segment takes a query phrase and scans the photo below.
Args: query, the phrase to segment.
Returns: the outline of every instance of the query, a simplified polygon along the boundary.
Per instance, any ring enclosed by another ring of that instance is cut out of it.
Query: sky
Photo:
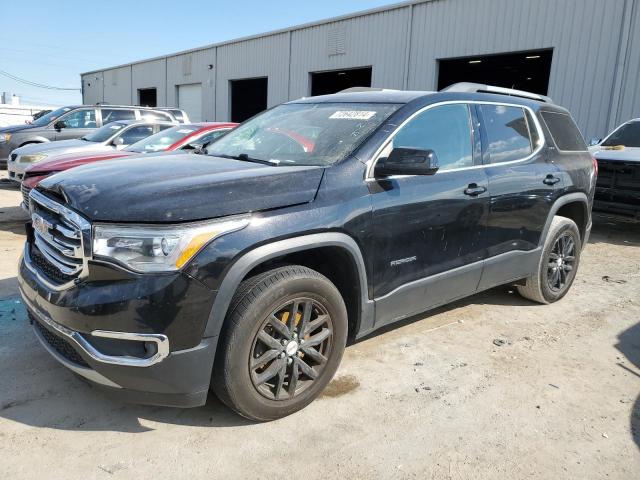
[[[20,95],[22,104],[39,104],[60,105],[80,103],[80,73],[260,33],[395,3],[393,0],[270,0],[221,1],[217,0],[160,0],[64,1],[22,0],[0,8],[5,19],[0,30],[0,70],[32,82],[66,88],[77,88],[79,91],[58,91],[29,86],[10,79],[0,73],[0,91]]]

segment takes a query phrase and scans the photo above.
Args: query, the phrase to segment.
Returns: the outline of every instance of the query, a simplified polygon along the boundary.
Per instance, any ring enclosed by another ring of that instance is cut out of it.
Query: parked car
[[[524,297],[543,304],[559,301],[572,286],[591,227],[591,208],[595,184],[594,162],[569,112],[541,96],[502,89],[495,95],[491,86],[465,84],[440,92],[368,91],[312,97],[283,104],[253,117],[210,146],[206,155],[170,154],[88,165],[47,177],[30,194],[31,220],[17,281],[39,341],[61,363],[110,393],[136,402],[185,407],[204,405],[210,388],[237,413],[255,420],[273,420],[303,408],[321,393],[338,367],[348,339],[358,339],[397,321],[500,284],[514,284]]]
[[[112,122],[78,139],[74,139],[50,142],[41,144],[31,144],[15,149],[11,154],[11,158],[8,164],[8,179],[20,182],[27,167],[58,156],[71,153],[81,153],[85,154],[103,152],[112,152],[123,149],[158,132],[175,126],[175,122],[171,123],[163,121],[145,120],[126,120]]]
[[[593,210],[626,218],[636,221],[640,221],[640,118],[635,118],[621,125],[612,132],[603,140],[593,140],[590,150],[598,162],[598,177]]]
[[[0,167],[6,167],[11,152],[17,148],[28,144],[80,138],[113,121],[138,119],[161,120],[178,123],[174,116],[169,112],[141,107],[109,105],[82,105],[63,107],[44,115],[31,123],[0,128]]]
[[[32,165],[26,168],[21,184],[23,199],[22,208],[28,210],[28,200],[30,191],[43,179],[55,173],[98,161],[129,157],[142,154],[165,152],[197,150],[221,137],[238,124],[232,123],[212,122],[175,126],[154,134],[127,147],[122,150],[106,152],[96,154],[78,153],[54,156],[51,160],[47,160]]]

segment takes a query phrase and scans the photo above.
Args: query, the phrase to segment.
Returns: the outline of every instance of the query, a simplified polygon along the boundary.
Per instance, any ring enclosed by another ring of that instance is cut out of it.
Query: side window
[[[140,115],[141,119],[149,121],[173,121],[173,118],[168,114],[163,112],[155,111],[141,110]]]
[[[130,145],[134,143],[147,137],[153,133],[153,126],[143,125],[130,128],[120,135],[123,141],[123,145]]]
[[[228,133],[229,129],[225,129],[221,130],[217,130],[210,132],[195,140],[189,143],[189,145],[194,146],[200,146],[210,142],[214,141]]]
[[[541,114],[549,130],[558,149],[565,151],[587,151],[587,146],[578,128],[570,116],[566,114],[557,112],[543,111]]]
[[[73,129],[78,128],[96,128],[95,114],[95,110],[92,109],[88,110],[78,110],[71,112],[65,116],[59,119],[65,123],[65,128],[69,128]]]
[[[116,121],[131,120],[135,120],[135,110],[113,109],[108,109],[102,108],[102,119],[103,125]]]
[[[523,159],[532,153],[533,149],[524,109],[519,107],[500,105],[490,105],[482,104],[480,108],[482,113],[483,121],[488,141],[488,151],[491,163],[500,163]]]
[[[440,171],[450,169],[472,166],[473,162],[472,148],[473,140],[471,125],[471,119],[468,105],[462,104],[452,104],[431,108],[419,114],[402,127],[393,139],[393,148],[401,147],[428,150],[434,150],[440,165]]]

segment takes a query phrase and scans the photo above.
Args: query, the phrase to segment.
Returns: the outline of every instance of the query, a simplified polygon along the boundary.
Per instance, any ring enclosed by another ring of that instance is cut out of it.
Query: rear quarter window
[[[558,112],[543,111],[541,114],[554,141],[557,148],[562,151],[587,151],[587,146],[578,128],[570,115]]]

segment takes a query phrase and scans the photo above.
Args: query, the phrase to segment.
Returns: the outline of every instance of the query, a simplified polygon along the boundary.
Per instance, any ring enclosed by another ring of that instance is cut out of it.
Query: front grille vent
[[[80,276],[84,268],[85,262],[83,239],[83,228],[88,228],[88,222],[74,212],[40,193],[36,190],[32,190],[29,195],[33,232],[30,249],[31,264],[43,275],[57,285],[60,285],[71,282]]]
[[[23,199],[24,204],[26,208],[29,208],[30,201],[29,198],[29,194],[31,190],[30,188],[26,186],[22,182],[21,187],[21,191]]]
[[[75,349],[71,346],[69,342],[55,334],[51,332],[39,322],[35,318],[31,317],[31,319],[38,331],[49,345],[54,349],[62,356],[69,361],[80,366],[90,368],[86,362]]]

